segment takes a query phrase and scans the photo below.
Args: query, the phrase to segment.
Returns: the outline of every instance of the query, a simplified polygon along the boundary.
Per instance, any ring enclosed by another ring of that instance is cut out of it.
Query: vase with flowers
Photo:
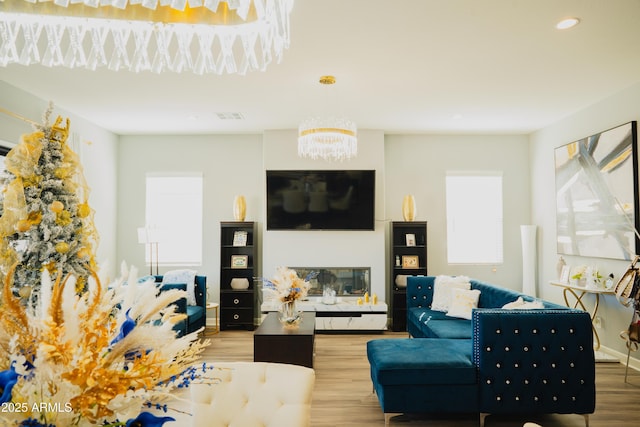
[[[306,298],[310,285],[310,280],[317,276],[317,272],[312,272],[303,278],[299,277],[295,270],[285,267],[277,267],[276,273],[272,279],[263,279],[263,288],[274,292],[281,303],[279,311],[279,321],[286,327],[297,327],[302,318],[302,313],[297,306],[297,301]]]

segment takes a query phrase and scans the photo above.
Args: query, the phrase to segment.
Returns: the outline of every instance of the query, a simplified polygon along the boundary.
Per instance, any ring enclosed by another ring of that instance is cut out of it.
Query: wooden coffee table
[[[267,315],[262,323],[254,332],[254,362],[270,362],[294,364],[313,368],[314,341],[315,331],[315,313],[311,312],[304,312],[302,320],[297,328],[285,328],[278,320],[278,313],[272,312]]]

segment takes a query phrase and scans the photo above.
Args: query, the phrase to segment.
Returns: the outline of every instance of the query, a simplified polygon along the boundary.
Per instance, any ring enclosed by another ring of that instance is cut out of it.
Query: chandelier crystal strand
[[[112,70],[149,71],[158,73],[168,71],[243,75],[252,71],[264,71],[274,58],[278,64],[290,43],[290,15],[294,0],[60,0],[50,1],[20,0],[11,2],[0,1],[0,67],[15,63],[23,65],[38,63],[51,67],[86,68],[92,70],[105,66]],[[171,16],[170,22],[165,21],[164,16]],[[159,6],[173,10],[160,10]]]
[[[79,67],[85,67],[87,62],[86,56],[81,44],[86,32],[86,27],[79,25],[74,25],[69,27],[69,48],[65,56],[64,65],[69,68]]]

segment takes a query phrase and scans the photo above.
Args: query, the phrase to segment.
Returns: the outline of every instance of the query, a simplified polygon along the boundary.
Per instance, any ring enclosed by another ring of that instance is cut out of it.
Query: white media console
[[[352,330],[367,331],[381,331],[387,329],[387,304],[379,301],[375,304],[367,303],[357,304],[357,299],[353,298],[338,298],[335,304],[324,304],[321,297],[311,297],[307,300],[303,301],[298,301],[297,305],[299,310],[306,312],[315,312],[316,324],[316,330],[321,331],[348,331]],[[277,300],[269,300],[261,303],[261,312],[265,315],[270,312],[278,311],[281,303]]]

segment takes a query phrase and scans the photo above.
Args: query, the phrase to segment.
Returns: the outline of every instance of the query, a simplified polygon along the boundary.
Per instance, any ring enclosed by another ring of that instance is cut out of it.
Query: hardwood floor
[[[373,339],[405,337],[405,333],[387,332],[383,334],[316,334],[314,368],[317,374],[312,406],[312,427],[322,427],[384,426],[384,417],[372,388],[366,354],[366,342]],[[595,413],[590,416],[590,427],[617,427],[638,425],[640,418],[640,372],[630,369],[628,383],[624,382],[625,365],[613,363],[601,363],[596,365],[597,404]],[[249,331],[223,331],[218,334],[209,336],[211,344],[203,356],[204,360],[212,362],[221,361],[253,361],[253,333]],[[495,415],[487,417],[485,427],[509,427],[520,426],[527,421],[533,421],[545,427],[584,427],[584,417],[573,414],[563,415],[522,416],[512,417]],[[478,425],[477,416],[427,415],[423,416],[393,418],[390,426],[422,427],[473,427]]]

